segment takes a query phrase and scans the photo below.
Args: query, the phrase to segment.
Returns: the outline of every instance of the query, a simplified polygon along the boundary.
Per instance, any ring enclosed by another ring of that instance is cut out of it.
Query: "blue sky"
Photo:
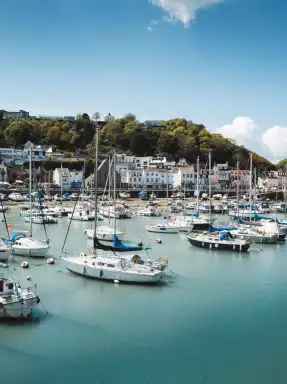
[[[140,120],[185,117],[206,125],[210,130],[221,132],[274,160],[287,156],[287,51],[286,47],[287,27],[285,20],[287,4],[281,0],[185,0],[25,0],[0,0],[1,10],[0,34],[1,52],[0,68],[1,72],[0,108],[10,110],[23,108],[34,114],[72,114],[99,111],[103,114],[110,112],[118,117],[128,112],[134,112]]]

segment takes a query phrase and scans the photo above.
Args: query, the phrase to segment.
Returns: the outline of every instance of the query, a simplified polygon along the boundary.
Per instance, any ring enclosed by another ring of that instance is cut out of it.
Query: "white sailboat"
[[[35,306],[41,301],[36,293],[32,292],[30,288],[24,289],[20,288],[19,285],[14,283],[12,279],[9,279],[3,276],[0,276],[0,318],[25,318],[30,315]]]
[[[19,232],[16,232],[8,242],[11,246],[13,255],[25,256],[38,257],[45,257],[49,249],[49,245],[48,245],[47,241],[40,241],[32,238],[32,215],[30,215],[30,230],[28,233],[23,231]],[[29,164],[29,194],[30,212],[32,209],[32,200],[31,196],[32,188],[32,149],[30,145]]]
[[[0,241],[0,260],[1,262],[8,261],[9,258],[11,254],[11,246],[7,245],[1,238]]]
[[[97,192],[95,195],[95,210],[94,233],[94,253],[89,255],[82,253],[78,256],[74,257],[70,256],[66,256],[62,257],[63,263],[68,270],[77,274],[87,277],[111,281],[135,283],[157,283],[163,277],[164,271],[167,265],[158,261],[154,263],[149,260],[145,261],[138,252],[129,252],[125,250],[124,252],[116,252],[114,247],[106,246],[100,244],[97,238]],[[99,130],[97,124],[96,129],[96,145],[95,186],[98,186],[98,146]]]

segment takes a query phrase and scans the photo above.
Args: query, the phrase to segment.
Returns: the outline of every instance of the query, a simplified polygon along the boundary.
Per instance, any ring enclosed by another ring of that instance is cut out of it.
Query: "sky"
[[[0,16],[0,109],[11,110],[25,109],[33,115],[73,115],[98,111],[103,115],[109,112],[118,118],[130,112],[135,114],[139,120],[165,119],[183,117],[206,126],[210,131],[218,132],[275,162],[287,156],[287,26],[286,19],[287,2],[280,0],[64,0],[0,0],[1,11]]]

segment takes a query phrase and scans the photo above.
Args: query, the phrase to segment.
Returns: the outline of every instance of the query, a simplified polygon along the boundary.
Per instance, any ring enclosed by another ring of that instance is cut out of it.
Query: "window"
[[[149,172],[146,172],[146,175],[149,176]]]
[[[134,178],[134,181],[136,181],[136,178]]]
[[[104,263],[100,262],[98,262],[99,267],[100,266],[104,266]]]
[[[141,178],[138,178],[139,183],[141,180]]]
[[[107,264],[108,267],[112,268],[116,267],[112,264]]]
[[[149,179],[147,177],[146,181],[149,182]]]

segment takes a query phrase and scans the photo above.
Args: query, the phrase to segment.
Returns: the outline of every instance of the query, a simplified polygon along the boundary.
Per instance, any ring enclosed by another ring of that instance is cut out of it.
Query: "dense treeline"
[[[133,114],[129,114],[124,117],[108,123],[101,129],[100,138],[100,153],[107,153],[114,149],[120,153],[133,154],[138,156],[159,155],[164,155],[177,161],[181,158],[186,158],[189,162],[194,163],[198,154],[203,161],[207,159],[208,151],[212,151],[213,161],[220,163],[228,161],[231,166],[235,166],[238,159],[240,163],[240,168],[248,168],[249,151],[242,146],[238,146],[235,142],[216,133],[209,132],[203,125],[182,119],[174,119],[166,121],[163,127],[147,127],[137,121]],[[4,120],[0,118],[0,147],[21,147],[29,140],[40,145],[55,145],[61,152],[70,153],[80,152],[92,155],[94,151],[93,145],[94,141],[95,124],[90,118],[88,114],[77,115],[76,121],[72,122],[63,121],[39,120],[35,118]],[[254,164],[263,170],[275,168],[270,162],[255,153],[253,157]]]

